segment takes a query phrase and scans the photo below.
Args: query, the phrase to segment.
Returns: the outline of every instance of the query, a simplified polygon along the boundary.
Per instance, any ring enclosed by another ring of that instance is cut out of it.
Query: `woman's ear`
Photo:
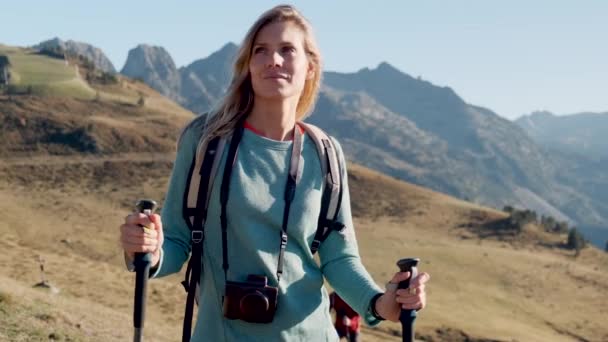
[[[315,68],[313,64],[311,63],[309,63],[308,66],[307,74],[306,76],[306,80],[310,80],[314,78],[315,74]]]

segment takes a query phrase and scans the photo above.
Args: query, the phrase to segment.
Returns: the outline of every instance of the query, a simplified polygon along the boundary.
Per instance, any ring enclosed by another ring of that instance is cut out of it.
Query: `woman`
[[[375,283],[361,263],[353,227],[346,172],[342,173],[343,191],[339,219],[346,226],[342,232],[332,232],[319,249],[320,267],[315,261],[309,247],[317,226],[321,196],[322,177],[315,145],[304,134],[301,156],[301,174],[288,215],[288,242],[284,255],[282,277],[277,275],[279,236],[283,225],[285,182],[289,169],[293,136],[301,133],[297,122],[303,120],[313,109],[321,79],[321,58],[309,24],[293,7],[281,5],[271,9],[262,15],[248,32],[238,52],[231,84],[223,100],[205,123],[203,118],[194,119],[182,132],[162,215],[130,214],[121,227],[121,243],[130,261],[136,252],[152,253],[153,277],[159,277],[178,272],[188,257],[190,249],[190,231],[181,214],[187,175],[200,138],[210,141],[214,137],[231,134],[243,121],[245,127],[232,168],[229,195],[226,205],[228,270],[224,271],[219,192],[223,177],[215,177],[207,213],[198,317],[193,334],[193,340],[337,341],[338,337],[331,322],[328,294],[323,286],[323,277],[363,318],[367,325],[376,325],[383,319],[398,321],[400,308],[421,309],[425,306],[425,284],[430,277],[425,272],[411,282],[411,290],[395,290],[393,285],[384,293]],[[253,323],[240,319],[226,319],[222,304],[227,282],[245,282],[250,274],[265,276],[269,286],[278,288],[278,306],[270,323]],[[396,273],[390,282],[396,283],[408,279],[409,273]],[[227,161],[225,148],[217,174],[221,175]],[[345,161],[339,144],[334,140],[343,166]]]

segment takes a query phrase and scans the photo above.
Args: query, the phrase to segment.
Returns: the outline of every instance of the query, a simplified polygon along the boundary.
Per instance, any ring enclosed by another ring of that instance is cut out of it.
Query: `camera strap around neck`
[[[282,226],[280,236],[280,247],[277,270],[277,282],[279,281],[283,271],[283,259],[288,240],[287,230],[289,213],[290,207],[295,195],[296,186],[301,178],[301,171],[299,165],[301,158],[303,143],[303,136],[301,131],[296,124],[293,131],[293,139],[289,174],[287,178],[286,186],[284,196],[285,203]],[[244,130],[244,119],[242,119],[237,126],[234,132],[230,143],[222,180],[220,195],[221,210],[220,219],[222,230],[223,268],[226,282],[229,265],[228,261],[227,238],[227,215],[226,213],[229,194],[230,180],[231,175],[237,156],[238,146],[242,138]]]

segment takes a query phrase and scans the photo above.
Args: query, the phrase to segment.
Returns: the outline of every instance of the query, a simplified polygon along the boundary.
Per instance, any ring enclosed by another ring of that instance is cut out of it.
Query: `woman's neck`
[[[247,118],[247,122],[263,135],[271,139],[281,141],[289,140],[293,138],[293,131],[296,121],[295,119],[296,115],[295,106],[286,102],[278,103],[261,103],[257,98],[254,105],[254,106]]]

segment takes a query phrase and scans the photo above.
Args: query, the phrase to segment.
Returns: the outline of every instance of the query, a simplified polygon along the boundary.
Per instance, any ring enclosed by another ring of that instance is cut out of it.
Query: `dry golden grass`
[[[48,340],[50,335],[66,340],[83,341],[127,341],[131,339],[133,275],[125,271],[118,241],[118,228],[137,198],[150,197],[162,201],[174,154],[174,145],[180,129],[193,115],[138,82],[123,79],[113,86],[93,86],[101,93],[99,102],[61,98],[19,97],[15,102],[0,98],[0,157],[0,251],[0,340],[15,341]],[[363,261],[379,284],[388,281],[397,269],[395,263],[400,257],[421,257],[420,269],[433,275],[428,289],[428,308],[421,312],[417,321],[418,336],[428,341],[608,341],[608,328],[605,323],[608,312],[608,254],[593,248],[584,249],[579,257],[559,247],[566,237],[542,232],[532,224],[517,235],[498,233],[490,228],[492,222],[506,218],[505,213],[466,202],[390,178],[356,165],[349,165],[349,181],[357,234]],[[146,335],[152,341],[174,341],[180,338],[185,297],[180,282],[181,274],[150,282]],[[363,341],[398,341],[399,324],[384,323],[376,329],[365,328]],[[38,255],[44,258],[47,279],[62,291],[54,295],[31,286],[40,281]],[[58,132],[71,139],[69,147],[64,140],[52,142]],[[146,95],[146,104],[142,107],[136,105],[140,92]]]
[[[367,207],[371,214],[357,209],[356,229],[363,261],[380,285],[389,279],[396,270],[395,261],[401,257],[416,256],[422,259],[420,269],[433,274],[428,288],[429,306],[419,316],[416,329],[420,337],[461,340],[464,333],[472,339],[486,339],[528,341],[602,341],[608,336],[602,317],[606,317],[607,310],[602,305],[608,298],[608,257],[597,249],[586,249],[576,260],[570,251],[540,246],[534,242],[482,240],[460,226],[483,213],[488,220],[504,217],[503,213],[483,208],[414,186],[402,183],[356,166],[350,166],[353,201]],[[130,168],[139,169],[144,161],[101,162],[105,157],[82,159],[66,165],[47,156],[47,162],[28,166],[31,177],[24,181],[16,176],[28,161],[3,166],[0,187],[0,206],[3,210],[0,228],[3,238],[0,242],[0,276],[11,280],[3,281],[0,294],[8,294],[23,313],[11,319],[11,329],[35,336],[56,333],[77,340],[129,340],[131,332],[133,274],[124,271],[117,239],[117,227],[132,205],[130,199],[145,197],[161,198],[170,166],[167,162],[148,162],[146,169],[154,172],[125,177]],[[179,338],[184,299],[179,276],[151,281],[146,333],[152,340],[170,341]],[[364,329],[364,341],[400,340],[393,334],[401,329],[398,324],[384,323],[377,329]],[[38,254],[46,259],[47,278],[62,291],[54,296],[29,288],[39,281]],[[32,298],[43,303],[46,311],[34,313]],[[35,321],[36,315],[52,315],[53,324]],[[103,168],[113,177],[92,178]],[[376,201],[375,192],[386,194],[386,201]],[[27,317],[38,324],[31,332],[29,320],[16,317]],[[81,175],[69,174],[74,167]],[[393,213],[385,216],[377,215],[383,211]],[[438,331],[453,334],[439,335]]]
[[[145,107],[155,110],[163,116],[175,116],[179,119],[184,120],[192,119],[193,113],[185,109],[166,97],[161,95],[156,91],[144,83],[119,75],[117,75],[118,83],[109,85],[96,84],[92,87],[99,91],[99,95],[102,100],[119,103],[123,103],[137,105],[141,95],[144,97]]]

